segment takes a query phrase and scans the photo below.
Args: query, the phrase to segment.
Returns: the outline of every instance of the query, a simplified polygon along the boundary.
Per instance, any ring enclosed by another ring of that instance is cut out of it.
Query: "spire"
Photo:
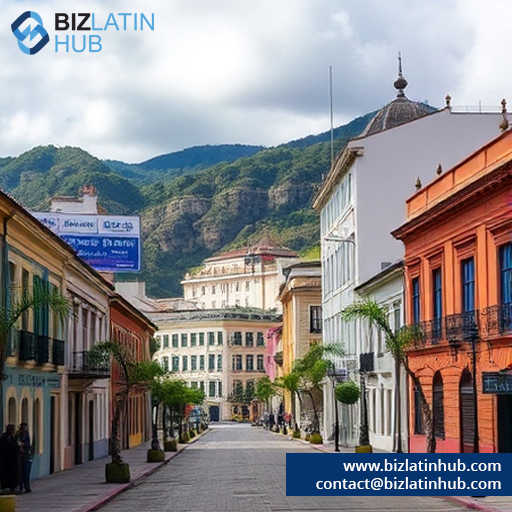
[[[398,56],[399,68],[397,80],[394,82],[394,86],[398,91],[397,97],[400,98],[406,97],[403,91],[407,86],[408,84],[407,80],[403,77],[402,72],[402,59],[401,54],[399,51]]]

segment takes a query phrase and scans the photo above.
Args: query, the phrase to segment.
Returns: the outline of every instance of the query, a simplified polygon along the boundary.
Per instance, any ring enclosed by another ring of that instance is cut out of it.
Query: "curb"
[[[484,512],[504,512],[504,509],[499,509],[467,498],[455,496],[438,496],[441,498],[449,502],[474,510],[478,510]]]
[[[211,430],[209,429],[195,437],[188,443],[184,445],[182,449],[177,452],[167,452],[168,454],[163,462],[158,463],[154,463],[154,466],[136,476],[136,477],[126,484],[122,484],[108,492],[108,493],[95,501],[73,512],[90,512],[101,508],[113,499],[124,492],[138,484],[140,480],[149,476],[168,463],[174,458],[187,449],[189,445],[190,445],[197,441],[204,436],[208,434]]]

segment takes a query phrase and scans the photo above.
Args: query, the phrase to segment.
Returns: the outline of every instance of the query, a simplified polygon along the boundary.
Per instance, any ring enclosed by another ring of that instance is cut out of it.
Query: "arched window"
[[[433,424],[435,437],[442,439],[445,439],[444,421],[444,399],[443,380],[440,372],[438,371],[434,374],[433,383]]]
[[[21,409],[21,422],[27,423],[28,425],[28,400],[29,399],[25,398],[22,400]]]
[[[8,407],[8,424],[12,424],[16,426],[17,424],[16,400],[13,396],[9,398]]]

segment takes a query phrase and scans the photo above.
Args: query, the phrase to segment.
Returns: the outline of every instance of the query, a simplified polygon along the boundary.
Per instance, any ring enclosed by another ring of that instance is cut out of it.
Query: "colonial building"
[[[356,322],[357,336],[361,341],[359,367],[361,382],[367,392],[361,399],[367,401],[367,415],[370,443],[376,449],[405,452],[408,450],[408,427],[406,374],[404,369],[399,367],[386,347],[386,341],[383,333],[375,328],[370,328],[367,321]],[[373,301],[388,310],[388,320],[392,329],[397,332],[404,324],[404,290],[403,261],[386,266],[383,270],[355,289],[360,299]],[[342,408],[350,407],[342,404]]]
[[[266,340],[265,335],[267,330],[278,325],[280,318],[276,314],[254,310],[223,309],[225,310],[212,310],[148,313],[153,322],[159,326],[157,337],[161,349],[154,355],[162,365],[187,382],[189,386],[203,389],[206,396],[205,405],[211,421],[228,420],[234,417],[250,418],[250,404],[258,380],[265,375],[264,361]]]
[[[203,266],[193,272],[187,273],[182,283],[184,290],[184,298],[194,302],[206,309],[223,309],[227,307],[253,307],[265,310],[274,309],[280,310],[281,306],[277,298],[279,291],[279,286],[284,280],[282,271],[284,267],[298,260],[298,256],[295,252],[279,246],[267,237],[259,242],[245,249],[231,251],[206,259]]]
[[[286,280],[282,287],[279,299],[283,306],[283,323],[281,343],[283,358],[283,374],[287,376],[293,369],[294,362],[305,355],[312,344],[321,342],[322,332],[321,279],[321,266],[320,261],[312,261],[292,264],[284,269]],[[284,391],[284,410],[293,417],[293,423],[300,428],[308,428],[313,421],[311,407],[301,408],[301,404],[309,403],[308,397],[304,396],[301,400],[291,396],[290,392]],[[316,406],[321,409],[320,404]]]
[[[438,177],[407,200],[407,221],[392,234],[405,243],[407,323],[419,325],[423,332],[422,342],[408,353],[409,365],[418,377],[433,412],[434,431],[438,452],[512,452],[512,297],[512,132],[506,132],[483,146],[460,163]],[[409,390],[410,412],[410,451],[425,452],[425,427],[419,409],[418,390],[412,386]],[[504,118],[503,129],[509,126]]]
[[[355,323],[342,322],[341,311],[358,298],[355,288],[377,274],[388,263],[403,258],[403,248],[389,233],[404,221],[403,203],[414,189],[414,184],[427,183],[440,170],[450,168],[472,151],[490,140],[499,133],[500,118],[498,114],[475,112],[458,112],[452,109],[449,96],[445,108],[437,111],[427,105],[409,100],[403,91],[407,85],[400,68],[399,76],[394,85],[398,92],[396,99],[382,108],[368,125],[361,137],[351,140],[334,162],[312,205],[321,215],[323,339],[326,343],[342,343],[347,355],[338,362],[355,379],[359,374],[359,355],[364,352]],[[359,441],[359,405],[354,405],[345,411],[341,420],[344,444],[355,445]],[[325,386],[325,437],[331,437],[333,424],[332,387]]]

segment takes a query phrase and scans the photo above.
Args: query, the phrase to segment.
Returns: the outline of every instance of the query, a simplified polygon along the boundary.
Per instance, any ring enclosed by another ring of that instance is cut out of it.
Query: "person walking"
[[[24,422],[20,424],[17,437],[18,444],[20,448],[20,477],[19,488],[20,492],[31,493],[30,478],[30,474],[32,462],[32,449],[29,436],[27,423]]]
[[[5,431],[0,438],[0,484],[2,490],[7,490],[11,493],[15,494],[19,485],[20,469],[20,448],[15,431],[15,426],[12,424],[8,424]]]

